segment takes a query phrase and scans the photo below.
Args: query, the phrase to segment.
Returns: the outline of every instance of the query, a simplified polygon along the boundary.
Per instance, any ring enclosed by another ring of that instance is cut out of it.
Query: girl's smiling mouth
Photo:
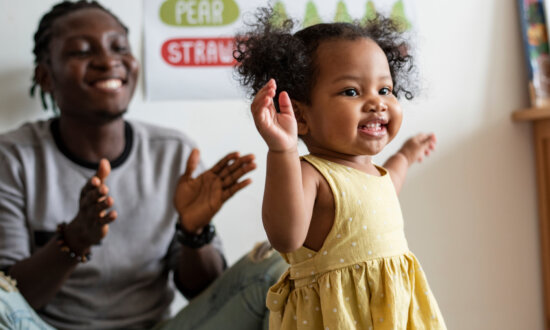
[[[370,136],[377,137],[381,137],[386,135],[387,134],[387,130],[388,120],[383,118],[379,118],[379,119],[370,120],[366,122],[362,123],[357,127],[360,132]]]

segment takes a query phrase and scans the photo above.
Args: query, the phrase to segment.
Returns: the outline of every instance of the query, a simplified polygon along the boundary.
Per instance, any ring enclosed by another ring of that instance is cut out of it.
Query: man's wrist
[[[59,247],[60,251],[66,254],[69,258],[78,262],[84,263],[88,262],[91,258],[91,249],[88,245],[87,247],[79,244],[76,244],[74,240],[70,241],[67,234],[68,225],[63,222],[58,224],[56,232],[56,243]]]
[[[196,233],[191,233],[185,230],[179,221],[176,224],[176,239],[183,245],[195,249],[201,248],[205,245],[210,244],[216,235],[216,231],[214,226],[210,223],[203,227],[198,234]]]
[[[63,224],[63,229],[62,227],[64,239],[69,246],[70,246],[72,250],[81,254],[85,254],[90,252],[92,243],[87,243],[87,241],[79,232],[78,225],[75,226],[74,222],[72,222],[67,224]],[[60,229],[58,225],[58,234]]]

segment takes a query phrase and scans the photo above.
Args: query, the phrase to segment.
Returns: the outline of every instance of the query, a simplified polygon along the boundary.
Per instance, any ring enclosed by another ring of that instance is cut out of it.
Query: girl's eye
[[[352,97],[354,96],[358,96],[358,93],[356,89],[350,88],[351,89],[347,89],[342,92],[343,95]]]
[[[386,87],[385,87],[381,89],[380,88],[379,93],[381,95],[390,95],[392,92],[390,88]]]

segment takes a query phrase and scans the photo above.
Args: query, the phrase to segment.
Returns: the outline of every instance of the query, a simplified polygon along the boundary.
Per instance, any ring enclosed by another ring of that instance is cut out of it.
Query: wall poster
[[[147,100],[183,100],[239,99],[244,95],[233,75],[233,35],[244,28],[243,21],[250,21],[256,8],[269,4],[284,17],[291,17],[300,21],[303,27],[322,22],[348,21],[373,17],[377,11],[384,15],[401,19],[405,29],[410,29],[414,24],[414,9],[411,4],[412,0],[275,0],[269,2],[265,0],[144,0],[144,65],[146,96]]]

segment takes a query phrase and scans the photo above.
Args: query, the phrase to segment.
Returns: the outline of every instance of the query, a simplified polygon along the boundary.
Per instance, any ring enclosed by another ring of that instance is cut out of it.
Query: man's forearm
[[[207,287],[217,278],[222,274],[226,266],[224,256],[211,244],[209,244],[197,249],[182,246],[181,257],[176,274],[176,284],[178,288],[186,298],[191,298],[197,295]]]
[[[78,261],[70,258],[67,254],[61,251],[55,239],[51,239],[45,246],[40,249],[30,257],[16,263],[10,268],[9,275],[13,278],[17,280],[17,287],[30,305],[35,309],[40,308],[49,302],[59,290],[62,285],[78,265]]]

